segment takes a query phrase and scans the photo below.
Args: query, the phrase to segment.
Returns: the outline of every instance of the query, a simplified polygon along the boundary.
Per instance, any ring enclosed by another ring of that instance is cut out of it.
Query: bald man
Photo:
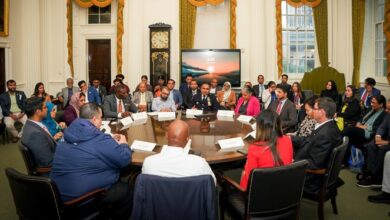
[[[184,152],[184,148],[189,139],[189,129],[188,124],[180,120],[176,120],[171,123],[169,127],[166,135],[168,140],[168,146],[158,154],[147,157],[144,161],[142,169],[142,173],[147,174],[160,176],[165,177],[185,177],[203,175],[211,175],[216,183],[215,177],[210,167],[204,158]]]

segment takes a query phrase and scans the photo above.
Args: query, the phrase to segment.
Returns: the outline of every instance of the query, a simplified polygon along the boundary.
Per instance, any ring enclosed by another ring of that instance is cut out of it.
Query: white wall
[[[11,0],[10,5],[10,36],[6,38],[0,38],[0,47],[6,47],[7,79],[16,79],[20,89],[25,90],[28,96],[32,93],[35,82],[44,81],[48,92],[55,95],[59,89],[65,85],[65,79],[70,76],[69,67],[67,63],[66,2],[62,0]],[[149,74],[149,25],[160,22],[172,25],[171,36],[171,77],[179,82],[179,0],[126,0],[124,11],[123,62],[122,72],[126,77],[125,81],[133,90],[139,81],[142,74]],[[265,75],[266,81],[277,80],[275,20],[275,0],[238,0],[237,11],[237,48],[241,49],[242,75],[241,80],[256,82],[257,75],[261,73]],[[329,58],[331,65],[346,75],[346,80],[349,84],[352,79],[353,62],[352,41],[351,0],[328,0],[329,49]],[[117,1],[114,0],[112,8],[112,23],[108,25],[87,25],[87,10],[73,4],[73,11],[74,51],[73,56],[76,80],[87,79],[87,39],[111,39],[111,66],[112,78],[117,74],[116,58],[116,23]],[[225,4],[217,7],[211,6],[198,12],[202,17],[198,19],[195,41],[195,47],[201,48],[208,47],[229,48],[229,2]],[[368,60],[373,60],[371,52],[366,52],[372,46],[365,44],[362,60],[362,72],[361,81],[375,71],[372,64],[363,64]],[[378,79],[378,87],[388,90],[387,79]],[[214,34],[210,37],[205,36],[202,32],[217,31],[218,35]],[[208,17],[214,21],[208,22]]]

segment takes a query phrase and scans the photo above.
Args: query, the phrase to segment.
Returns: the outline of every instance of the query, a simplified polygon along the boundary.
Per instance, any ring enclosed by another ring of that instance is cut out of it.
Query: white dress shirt
[[[316,130],[323,125],[328,122],[334,120],[332,119],[328,119],[328,120],[321,123],[316,123],[315,125],[315,129],[313,130]]]
[[[209,165],[204,158],[198,156],[185,153],[182,147],[173,147],[169,146],[164,150],[158,154],[147,157],[144,161],[142,169],[142,173],[145,174],[155,175],[165,177],[185,177],[203,175],[211,175],[216,183],[216,179]]]

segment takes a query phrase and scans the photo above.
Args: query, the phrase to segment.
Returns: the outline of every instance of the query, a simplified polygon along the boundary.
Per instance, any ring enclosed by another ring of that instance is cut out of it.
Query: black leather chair
[[[37,166],[33,156],[32,155],[28,147],[24,145],[20,140],[18,143],[19,150],[21,151],[22,157],[24,161],[27,171],[27,172],[29,175],[38,176],[48,176],[50,172],[51,168],[52,167],[39,167]]]
[[[218,219],[215,183],[213,179],[210,175],[205,175],[186,177],[162,177],[153,175],[141,174],[137,178],[134,193],[133,209],[131,218],[132,220],[149,219],[159,220],[177,219],[194,220],[203,219],[214,220]]]
[[[323,203],[331,199],[331,202],[334,214],[338,214],[337,206],[336,204],[337,188],[345,183],[338,177],[340,172],[344,155],[348,147],[349,140],[347,136],[343,138],[343,143],[335,148],[333,150],[329,159],[329,162],[326,169],[316,170],[307,170],[307,173],[315,174],[319,175],[323,175],[322,188],[316,193],[304,191],[303,198],[314,201],[318,202],[318,206],[317,211],[319,220],[324,220],[324,213],[323,209],[325,204]]]
[[[12,168],[6,168],[5,171],[12,193],[17,213],[20,219],[36,220],[37,219],[48,219],[52,220],[59,219],[91,219],[102,216],[104,212],[97,206],[99,198],[104,194],[105,190],[101,189],[94,191],[74,200],[62,203],[56,184],[50,179],[45,177],[29,176],[21,173]]]
[[[7,130],[6,129],[6,125],[5,127],[4,121],[5,120],[1,119],[0,128],[0,134],[2,137],[2,142],[4,146],[6,143],[9,144],[9,135]]]
[[[219,198],[221,219],[224,219],[225,210],[234,219],[260,219],[264,220],[283,219],[298,219],[299,215],[299,209],[305,178],[305,171],[309,163],[304,160],[289,165],[270,168],[256,169],[252,170],[249,179],[247,191],[245,191],[235,182],[226,176],[218,177],[221,182],[222,190]]]

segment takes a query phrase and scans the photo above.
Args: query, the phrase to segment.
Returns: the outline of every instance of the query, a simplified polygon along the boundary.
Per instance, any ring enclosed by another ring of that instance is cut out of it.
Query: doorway
[[[101,84],[106,87],[107,91],[110,89],[111,81],[111,39],[100,39],[98,40],[88,40],[88,73],[89,81],[96,79],[100,80]]]
[[[5,48],[0,48],[0,94],[6,91],[6,85],[5,79],[6,81],[5,66]]]

